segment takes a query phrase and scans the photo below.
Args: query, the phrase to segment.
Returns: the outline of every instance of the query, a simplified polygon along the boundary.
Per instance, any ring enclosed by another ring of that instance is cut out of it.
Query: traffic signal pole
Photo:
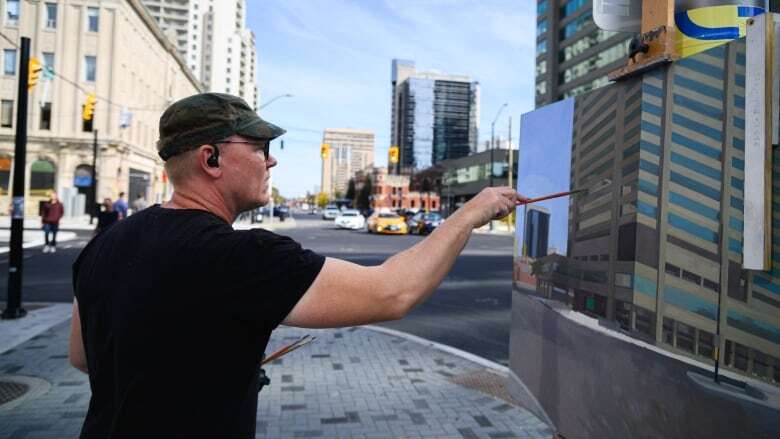
[[[92,194],[92,205],[90,208],[90,224],[92,224],[94,218],[98,215],[99,211],[97,195],[96,188],[97,190],[97,170],[96,166],[98,151],[98,130],[93,127],[93,152],[91,192]]]
[[[12,214],[9,265],[7,305],[2,314],[2,319],[12,319],[24,317],[27,313],[21,306],[21,297],[23,266],[23,258],[22,249],[24,226],[25,180],[27,129],[29,66],[30,39],[26,37],[21,38],[18,90],[14,167],[14,173],[12,199]]]

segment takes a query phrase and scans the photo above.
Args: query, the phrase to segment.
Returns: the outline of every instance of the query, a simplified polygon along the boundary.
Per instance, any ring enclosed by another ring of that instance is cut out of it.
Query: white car
[[[356,210],[344,210],[340,215],[335,218],[335,225],[340,228],[352,229],[354,230],[361,229],[365,227],[365,218]]]
[[[326,207],[322,212],[322,219],[327,220],[332,220],[339,216],[341,213],[339,209],[334,207],[333,208],[329,207]]]

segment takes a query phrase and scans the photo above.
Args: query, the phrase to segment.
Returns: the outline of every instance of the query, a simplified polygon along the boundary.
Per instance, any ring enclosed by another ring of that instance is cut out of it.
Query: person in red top
[[[63,204],[59,201],[56,193],[52,191],[48,202],[44,203],[41,213],[41,221],[45,237],[45,245],[43,249],[43,253],[56,252],[56,238],[60,220],[64,214],[64,209]]]

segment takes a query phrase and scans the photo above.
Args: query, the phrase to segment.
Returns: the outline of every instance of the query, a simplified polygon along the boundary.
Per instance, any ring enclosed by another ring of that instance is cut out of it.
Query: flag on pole
[[[133,113],[129,111],[127,107],[123,107],[121,110],[119,120],[121,129],[130,127],[132,123]]]

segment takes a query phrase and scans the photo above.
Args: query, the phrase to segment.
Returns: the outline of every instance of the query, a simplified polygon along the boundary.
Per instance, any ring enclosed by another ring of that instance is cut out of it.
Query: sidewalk
[[[232,226],[237,230],[244,230],[252,228],[262,228],[270,230],[276,230],[297,227],[294,218],[290,217],[281,223],[278,218],[274,218],[273,223],[269,223],[268,220],[262,223],[251,224],[247,221],[237,221]],[[94,220],[93,224],[90,224],[88,215],[74,217],[63,217],[60,222],[58,240],[59,240],[63,230],[94,230],[97,223],[97,219]],[[25,233],[25,239],[29,232],[34,231],[42,235],[40,217],[25,217],[24,223]],[[10,216],[0,216],[0,240],[2,240],[2,234],[5,230],[9,230],[11,225],[11,220]]]
[[[312,437],[389,438],[552,438],[551,430],[527,411],[514,405],[504,389],[503,368],[449,348],[445,350],[389,330],[367,327],[315,330],[281,327],[274,332],[267,353],[307,333],[318,337],[315,342],[265,367],[272,383],[260,393],[257,421],[257,437],[308,438]],[[29,320],[0,321],[0,395],[27,386],[25,395],[4,404],[0,401],[0,438],[36,439],[77,437],[86,412],[90,394],[87,376],[69,366],[67,357],[70,305],[54,305],[30,310]]]

